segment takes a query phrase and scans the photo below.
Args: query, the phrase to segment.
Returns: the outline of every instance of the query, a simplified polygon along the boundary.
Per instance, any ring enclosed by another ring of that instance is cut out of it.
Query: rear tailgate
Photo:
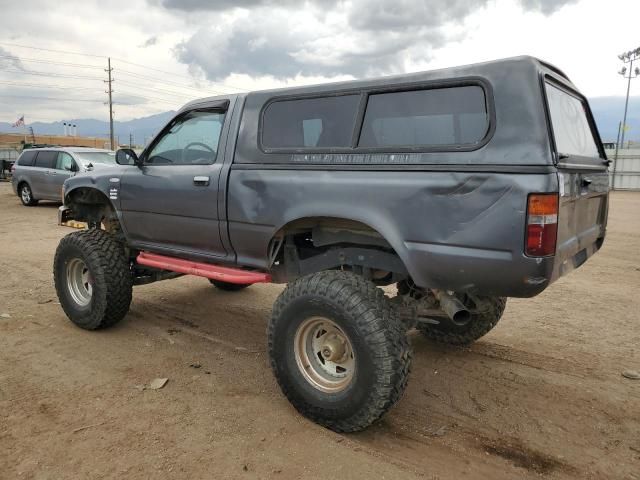
[[[553,279],[565,274],[581,265],[600,248],[604,239],[606,229],[608,209],[609,175],[607,169],[608,164],[587,101],[578,93],[563,85],[547,80],[545,84],[554,147],[556,154],[559,182],[560,202],[559,206],[556,257],[553,275]]]

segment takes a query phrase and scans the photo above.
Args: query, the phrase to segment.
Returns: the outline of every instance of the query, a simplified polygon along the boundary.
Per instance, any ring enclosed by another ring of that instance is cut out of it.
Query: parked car
[[[399,399],[407,383],[412,354],[406,333],[413,326],[433,341],[456,345],[472,343],[495,327],[504,312],[507,297],[530,297],[539,294],[558,278],[580,266],[602,246],[606,232],[608,200],[608,163],[587,101],[561,70],[534,58],[526,57],[377,79],[226,95],[195,101],[184,106],[139,156],[129,149],[116,153],[121,167],[67,179],[58,220],[74,219],[87,222],[90,229],[69,234],[60,241],[54,260],[55,287],[62,307],[72,322],[85,329],[106,328],[120,321],[129,310],[133,285],[189,274],[208,278],[220,290],[237,291],[259,282],[289,283],[275,303],[268,328],[268,348],[272,369],[284,394],[301,413],[332,430],[347,432],[363,429],[381,417]],[[397,296],[389,299],[379,287],[397,285]]]
[[[62,201],[61,193],[64,181],[79,172],[86,172],[106,166],[116,166],[115,153],[110,150],[79,147],[49,147],[24,150],[17,160],[12,169],[12,185],[15,194],[19,196],[25,206],[36,206],[39,200],[47,200]]]

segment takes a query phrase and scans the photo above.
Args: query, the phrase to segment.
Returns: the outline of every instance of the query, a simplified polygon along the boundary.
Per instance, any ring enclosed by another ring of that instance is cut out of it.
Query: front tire
[[[19,194],[22,204],[26,206],[34,206],[38,204],[38,200],[34,199],[31,188],[29,184],[25,182],[20,185],[19,190]]]
[[[483,310],[477,313],[473,313],[469,322],[464,325],[456,325],[449,322],[441,324],[418,323],[416,328],[427,338],[437,343],[460,346],[469,345],[485,335],[494,328],[502,316],[506,307],[507,297],[484,297],[482,300],[484,306]]]
[[[110,234],[103,230],[91,229],[72,233],[64,237],[57,248],[54,260],[54,278],[56,291],[61,305],[68,318],[79,327],[89,330],[106,328],[119,322],[128,312],[132,297],[132,278],[127,257],[123,245]]]
[[[412,354],[408,341],[405,328],[381,290],[372,283],[353,273],[340,271],[326,271],[303,277],[289,284],[276,301],[268,330],[269,355],[273,372],[284,394],[298,411],[310,419],[336,432],[352,432],[364,429],[382,417],[400,398],[407,384]]]

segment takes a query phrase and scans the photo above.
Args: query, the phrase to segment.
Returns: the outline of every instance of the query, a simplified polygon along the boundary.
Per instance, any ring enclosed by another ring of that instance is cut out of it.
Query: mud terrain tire
[[[54,279],[56,291],[62,308],[70,320],[82,329],[93,330],[110,327],[120,321],[128,312],[132,297],[132,277],[127,257],[123,245],[110,234],[103,230],[91,229],[72,233],[64,237],[60,242],[54,258]]]
[[[382,417],[400,398],[407,384],[412,355],[405,328],[383,292],[372,283],[353,273],[340,271],[325,271],[300,278],[289,284],[276,301],[268,328],[268,341],[271,366],[283,393],[300,413],[323,426],[338,432],[352,432],[364,429]],[[306,355],[306,346],[322,340],[329,334],[322,332],[325,328],[346,341],[342,343],[342,365],[350,365],[348,381],[329,375],[326,381],[320,366],[330,364],[319,359],[326,351],[323,346],[315,355]],[[306,329],[310,322],[320,322],[319,333],[311,335],[308,343],[300,332]],[[318,368],[321,374],[314,374],[319,380],[314,383],[308,376]],[[339,384],[339,389],[329,390]],[[310,363],[305,365],[303,359]]]

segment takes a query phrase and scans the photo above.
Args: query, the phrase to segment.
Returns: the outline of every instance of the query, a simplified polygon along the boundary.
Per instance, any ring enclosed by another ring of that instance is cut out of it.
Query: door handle
[[[194,176],[193,181],[194,185],[199,186],[208,186],[210,182],[210,177],[208,176]]]

